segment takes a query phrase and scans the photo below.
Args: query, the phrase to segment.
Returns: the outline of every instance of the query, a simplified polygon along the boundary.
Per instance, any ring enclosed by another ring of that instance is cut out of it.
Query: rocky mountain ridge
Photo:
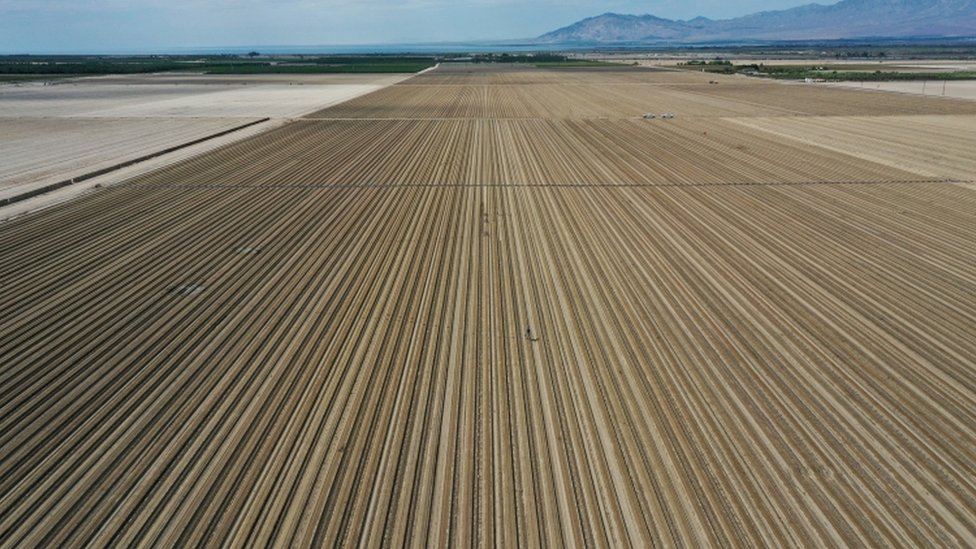
[[[603,43],[720,41],[725,40],[797,40],[918,37],[970,37],[976,35],[976,0],[845,0],[832,5],[810,4],[786,10],[768,11],[726,20],[714,20],[703,17],[687,20],[672,20],[649,15],[626,15],[611,13],[589,18],[539,37],[539,42],[582,42]]]

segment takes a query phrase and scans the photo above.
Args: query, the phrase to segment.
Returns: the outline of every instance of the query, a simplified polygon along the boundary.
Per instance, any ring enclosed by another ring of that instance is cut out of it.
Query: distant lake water
[[[399,54],[416,53],[420,54],[449,53],[534,52],[574,49],[571,45],[552,44],[506,43],[445,43],[423,44],[403,44],[322,46],[285,46],[263,45],[224,47],[184,48],[152,53],[189,54],[244,54],[254,51],[264,54],[291,55],[338,54]]]

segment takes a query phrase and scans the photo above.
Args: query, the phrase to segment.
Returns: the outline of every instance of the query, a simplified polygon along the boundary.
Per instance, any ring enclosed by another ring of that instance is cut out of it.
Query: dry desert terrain
[[[861,83],[853,82],[818,84],[825,85],[886,92],[902,93],[929,96],[958,98],[972,100],[976,100],[976,80],[958,80],[942,81],[936,76],[932,81],[873,82],[865,82]]]
[[[276,121],[297,116],[374,91],[404,79],[402,75],[269,75],[216,77],[190,74],[153,74],[149,75],[94,77],[48,82],[34,82],[0,85],[0,202],[16,200],[31,192],[131,161],[166,152],[173,158],[177,149],[199,141],[210,141],[224,134],[245,134],[244,129],[258,124],[274,125]]]

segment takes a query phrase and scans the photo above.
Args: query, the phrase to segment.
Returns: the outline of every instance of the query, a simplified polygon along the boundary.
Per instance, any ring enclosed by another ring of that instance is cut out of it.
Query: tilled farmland
[[[299,121],[254,139],[240,142],[209,155],[175,165],[132,183],[138,185],[214,186],[425,185],[592,185],[593,180],[605,185],[727,185],[732,184],[876,181],[910,181],[933,178],[875,162],[806,145],[760,131],[754,131],[723,121],[674,120],[653,124],[638,120],[433,120],[329,121]],[[268,159],[265,165],[250,160],[254,155]]]
[[[976,114],[976,102],[942,97],[917,97],[866,90],[832,89],[797,83],[771,85],[767,82],[737,77],[718,76],[682,71],[633,72],[629,74],[600,70],[591,72],[569,71],[556,80],[556,76],[539,76],[537,72],[513,71],[500,75],[493,71],[478,74],[425,73],[402,83],[310,115],[309,118],[400,118],[417,119],[440,118],[542,118],[546,119],[609,118],[634,118],[646,112],[680,111],[682,118],[709,118],[735,116],[862,116],[941,114]]]
[[[976,135],[961,120],[973,103],[897,96],[898,115],[827,118],[813,113],[861,92],[812,87],[791,106],[777,84],[729,78],[677,97],[728,114],[688,118],[654,91],[701,75],[632,69],[561,72],[509,67],[445,67],[304,119],[0,226],[0,546],[390,545],[605,546],[964,546],[976,544],[976,195],[970,170]],[[602,102],[589,92],[601,86],[635,89],[632,99],[655,95],[676,118],[644,120],[626,104]],[[922,128],[928,151],[946,145],[945,160],[881,149],[904,142],[905,127]],[[752,86],[749,109],[771,108],[754,114],[717,91],[726,85]],[[494,101],[487,88],[506,88],[509,99]]]
[[[955,115],[951,116],[844,117],[815,117],[787,120],[775,118],[736,118],[735,123],[754,128],[798,142],[808,143],[868,160],[906,169],[931,177],[971,180],[976,172],[976,116]]]

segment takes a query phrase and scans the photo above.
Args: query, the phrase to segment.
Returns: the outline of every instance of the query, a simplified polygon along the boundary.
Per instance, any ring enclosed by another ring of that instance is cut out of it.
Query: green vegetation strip
[[[14,56],[0,57],[0,81],[15,81],[45,79],[56,77],[120,74],[138,74],[168,72],[197,72],[213,74],[319,74],[342,73],[407,73],[418,72],[435,65],[437,61],[435,57],[410,56],[309,56],[303,55],[263,56],[256,52],[245,55],[198,56],[101,57],[83,56]]]
[[[736,65],[726,60],[714,60],[710,61],[691,61],[680,66],[685,69],[720,74],[743,74],[751,76],[779,79],[799,80],[810,79],[829,81],[921,81],[976,80],[976,72],[970,71],[926,72],[905,72],[893,69],[864,70],[864,65],[851,66],[822,64],[806,66],[800,65],[772,65],[756,64]]]
[[[56,80],[69,78],[76,75],[61,74],[55,75],[47,74],[25,75],[27,74],[0,74],[0,83],[12,83],[36,81]]]
[[[49,79],[58,77],[175,72],[192,72],[219,75],[294,74],[368,73],[415,73],[431,67],[442,61],[456,60],[477,63],[520,63],[548,69],[603,67],[620,67],[616,64],[571,58],[563,54],[549,53],[513,54],[478,54],[471,56],[443,55],[262,55],[258,51],[242,55],[175,56],[12,56],[0,57],[0,81],[16,81]]]

